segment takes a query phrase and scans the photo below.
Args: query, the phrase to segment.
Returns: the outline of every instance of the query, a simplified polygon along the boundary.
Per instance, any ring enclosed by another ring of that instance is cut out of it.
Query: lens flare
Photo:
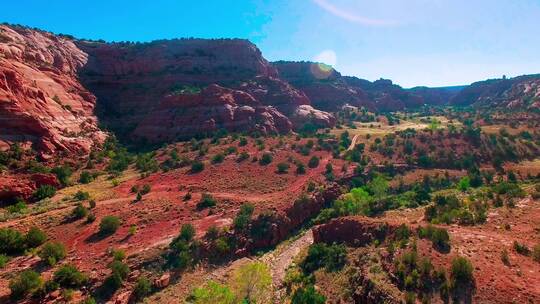
[[[329,78],[332,74],[334,69],[330,66],[322,63],[312,63],[310,67],[311,72],[314,77],[318,79],[325,79]]]

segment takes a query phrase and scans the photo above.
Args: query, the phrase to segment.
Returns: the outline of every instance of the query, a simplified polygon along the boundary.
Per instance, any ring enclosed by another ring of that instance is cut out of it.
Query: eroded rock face
[[[255,45],[245,40],[217,40],[184,39],[180,40],[159,41],[143,44],[111,44],[92,42],[78,42],[79,47],[89,54],[89,61],[80,72],[81,81],[98,97],[98,116],[121,137],[129,140],[144,141],[155,143],[188,138],[198,134],[210,133],[222,129],[233,131],[246,131],[257,130],[263,133],[286,133],[296,126],[289,120],[299,106],[310,104],[310,100],[305,94],[279,78],[276,69],[265,60]],[[327,127],[332,122],[330,118],[324,118]]]
[[[38,150],[49,156],[58,151],[65,151],[78,154],[86,154],[93,144],[104,139],[104,133],[99,130],[93,111],[96,102],[95,97],[78,82],[76,71],[87,62],[87,55],[76,47],[71,40],[44,32],[18,27],[10,27],[0,24],[0,130],[0,141],[4,144],[17,141],[33,143]]]
[[[10,175],[4,175],[0,176],[0,205],[11,204],[18,198],[29,200],[36,189],[43,185],[50,185],[58,189],[60,185],[55,175],[49,174],[35,173],[37,174],[21,174],[16,176]]]
[[[540,110],[540,75],[527,75],[514,78],[506,79],[495,79],[474,83],[467,87],[451,100],[451,104],[456,105],[468,105],[481,106],[498,107],[506,109],[533,110]]]
[[[386,236],[393,233],[398,225],[391,224],[387,222],[371,218],[359,216],[351,216],[334,219],[327,223],[313,228],[314,240],[316,242],[320,242],[331,243],[336,242],[340,243],[342,242],[352,246],[365,246],[375,240],[384,240]]]
[[[133,136],[137,139],[153,143],[189,138],[199,134],[211,134],[221,129],[232,131],[259,131],[264,134],[281,133],[291,132],[292,125],[288,118],[271,106],[266,106],[246,92],[225,88],[215,84],[207,87],[198,94],[192,94],[170,95],[165,97],[157,109],[152,110],[133,132]]]
[[[263,133],[286,133],[313,119],[321,126],[332,126],[334,120],[330,114],[312,109],[308,118],[304,109],[312,103],[306,95],[278,77],[277,70],[266,61],[257,47],[248,41],[237,39],[210,40],[198,39],[166,40],[147,43],[106,43],[75,40],[27,28],[2,25],[0,31],[0,148],[12,142],[31,142],[45,157],[55,155],[61,150],[70,155],[86,155],[94,143],[101,143],[106,135],[97,128],[98,119],[123,139],[158,143],[182,139],[223,129],[230,131],[259,131]]]

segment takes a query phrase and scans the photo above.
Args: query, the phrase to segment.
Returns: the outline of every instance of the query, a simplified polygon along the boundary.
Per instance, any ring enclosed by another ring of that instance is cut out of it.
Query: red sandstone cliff
[[[186,138],[223,129],[231,131],[259,131],[263,133],[286,133],[308,121],[328,127],[334,124],[334,116],[310,107],[310,100],[306,95],[278,77],[277,71],[262,56],[258,48],[248,41],[236,39],[208,40],[198,39],[165,40],[148,43],[106,43],[77,40],[23,27],[2,25],[0,31],[0,147],[16,141],[33,143],[35,149],[49,156],[59,151],[68,152],[72,155],[85,155],[94,143],[100,143],[106,135],[97,128],[98,120],[122,138],[156,143]]]
[[[105,135],[97,128],[97,120],[93,114],[96,98],[80,84],[77,78],[77,70],[87,62],[87,55],[75,46],[72,41],[49,33],[17,27],[0,26],[0,146],[16,141],[29,142],[46,155],[51,155],[59,150],[80,154],[84,154],[88,152],[93,143],[101,141]]]
[[[256,46],[246,40],[234,39],[209,40],[197,39],[179,39],[144,43],[118,43],[112,44],[83,41],[77,45],[89,55],[88,62],[79,73],[81,80],[98,98],[98,116],[113,130],[125,139],[156,143],[190,137],[223,129],[231,131],[244,131],[257,130],[263,133],[285,133],[311,119],[326,127],[334,124],[333,116],[314,109],[299,111],[300,106],[309,108],[310,100],[306,95],[279,78],[276,69],[265,60]]]

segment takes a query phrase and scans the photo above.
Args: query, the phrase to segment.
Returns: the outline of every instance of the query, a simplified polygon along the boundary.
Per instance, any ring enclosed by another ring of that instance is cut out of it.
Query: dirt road
[[[312,230],[310,229],[299,237],[291,241],[286,241],[276,249],[262,256],[260,260],[268,265],[270,268],[273,284],[274,296],[274,303],[281,303],[281,299],[285,294],[285,290],[283,284],[286,274],[287,269],[297,255],[303,250],[310,246],[313,242],[313,237]]]

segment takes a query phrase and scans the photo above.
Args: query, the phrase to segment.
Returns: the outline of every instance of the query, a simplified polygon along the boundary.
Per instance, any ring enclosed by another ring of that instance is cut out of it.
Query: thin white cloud
[[[361,16],[355,14],[344,10],[334,5],[326,0],[313,0],[313,2],[326,11],[331,14],[337,17],[341,18],[350,22],[356,23],[368,26],[387,26],[396,25],[396,22],[391,20],[378,19],[374,19]]]

